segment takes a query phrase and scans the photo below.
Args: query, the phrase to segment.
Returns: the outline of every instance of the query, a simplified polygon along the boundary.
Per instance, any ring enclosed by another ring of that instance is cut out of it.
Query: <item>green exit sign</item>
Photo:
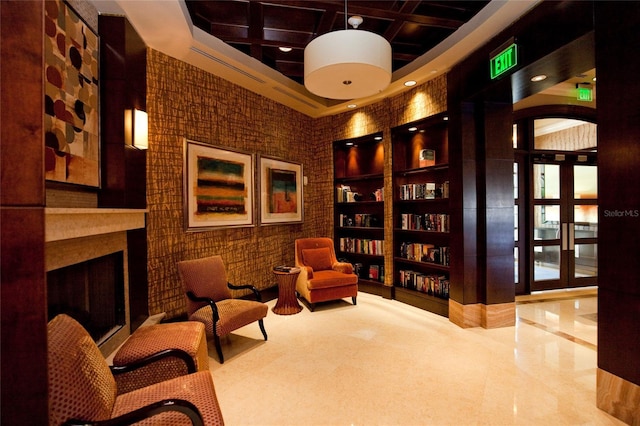
[[[580,101],[585,101],[590,102],[593,100],[591,88],[579,87],[578,86],[577,93],[577,100]]]
[[[490,69],[491,79],[495,79],[509,70],[513,68],[517,65],[517,45],[514,43],[509,46],[490,59]]]

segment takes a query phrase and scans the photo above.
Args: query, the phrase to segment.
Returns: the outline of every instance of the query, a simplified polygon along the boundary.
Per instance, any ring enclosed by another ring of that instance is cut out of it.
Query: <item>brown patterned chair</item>
[[[71,425],[132,424],[150,425],[154,424],[173,425],[224,425],[223,419],[217,399],[211,374],[205,371],[196,372],[122,394],[118,393],[114,376],[98,347],[86,330],[71,317],[62,314],[49,321],[48,329],[49,425],[67,424]]]
[[[354,305],[356,304],[358,289],[358,277],[354,274],[352,264],[338,261],[335,254],[334,245],[332,238],[317,237],[319,238],[305,238],[295,240],[295,265],[300,267],[301,271],[296,282],[296,292],[308,302],[312,312],[316,303],[326,301],[351,297]]]
[[[118,371],[115,377],[119,393],[124,393],[153,384],[197,371],[209,371],[209,362],[205,328],[202,323],[187,321],[182,322],[164,323],[139,327],[119,348],[113,358],[112,371]],[[151,357],[159,358],[159,354],[164,354],[161,358],[134,369],[126,368],[130,365],[137,364]]]
[[[239,328],[257,321],[266,342],[267,334],[264,327],[263,319],[268,313],[268,306],[261,302],[261,296],[258,290],[252,285],[234,285],[228,282],[225,268],[221,256],[211,256],[205,258],[189,260],[178,262],[178,269],[180,278],[187,297],[187,309],[190,320],[204,323],[207,336],[213,337],[220,363],[225,363],[220,342],[220,338]],[[233,298],[230,289],[240,290],[248,289],[252,291],[257,301]]]

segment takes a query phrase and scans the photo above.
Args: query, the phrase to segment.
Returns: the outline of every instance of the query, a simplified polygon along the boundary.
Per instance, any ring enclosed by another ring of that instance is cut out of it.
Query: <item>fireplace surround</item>
[[[130,334],[128,262],[127,230],[145,228],[145,216],[147,209],[64,208],[45,208],[45,260],[47,273],[87,262],[92,263],[103,257],[115,256],[111,263],[122,269],[121,273],[114,272],[114,276],[121,276],[120,282],[123,288],[117,290],[123,297],[124,320],[114,328],[98,339],[101,352],[106,356],[115,350]],[[73,275],[76,279],[85,280],[87,286],[98,285],[98,282],[91,283],[91,272],[84,278],[77,278],[78,274]]]

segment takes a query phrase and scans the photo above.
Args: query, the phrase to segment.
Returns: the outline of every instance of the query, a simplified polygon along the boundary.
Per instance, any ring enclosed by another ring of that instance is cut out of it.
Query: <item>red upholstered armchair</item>
[[[354,274],[352,264],[337,261],[332,238],[320,238],[304,238],[295,240],[295,263],[301,270],[296,283],[296,291],[310,304],[310,310],[314,311],[315,303],[351,297],[355,306],[358,289],[358,277]]]

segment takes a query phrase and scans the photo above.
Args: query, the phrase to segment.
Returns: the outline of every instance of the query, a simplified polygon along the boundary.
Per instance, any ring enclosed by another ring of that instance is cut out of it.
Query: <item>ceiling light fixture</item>
[[[359,16],[353,16],[347,20],[347,1],[345,0],[345,30],[334,31],[322,35],[309,42],[304,51],[304,85],[310,92],[319,96],[331,99],[356,99],[376,94],[387,88],[391,81],[392,53],[390,43],[383,37],[372,32],[356,29],[364,20]],[[352,25],[354,29],[347,29],[347,23]]]
[[[541,75],[537,75],[532,77],[531,80],[533,82],[537,82],[545,80],[547,77],[546,75],[542,74]]]
[[[404,86],[409,87],[411,87],[417,84],[418,83],[414,80],[409,80],[404,82]]]
[[[279,47],[279,50],[283,52],[287,53],[293,50],[292,49],[291,47],[280,46],[282,47]]]

